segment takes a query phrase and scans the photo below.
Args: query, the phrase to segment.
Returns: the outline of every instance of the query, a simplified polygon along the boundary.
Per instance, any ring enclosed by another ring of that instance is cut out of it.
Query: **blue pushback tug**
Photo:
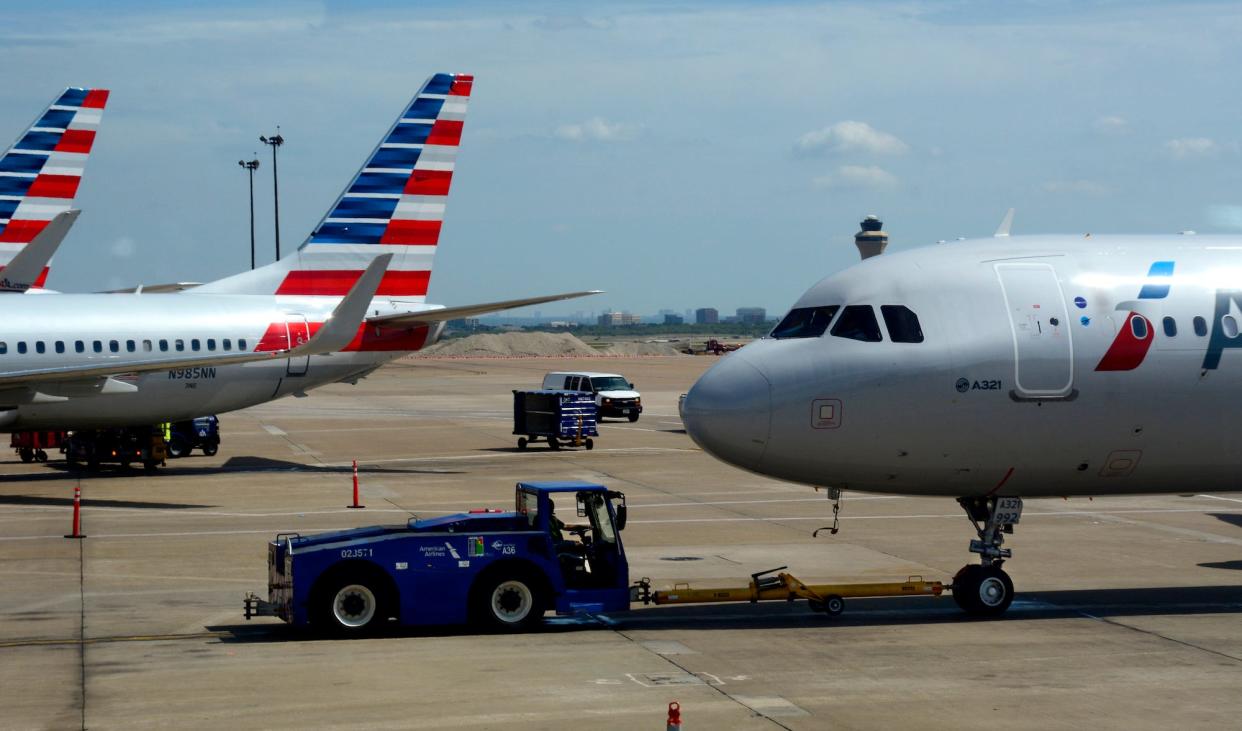
[[[360,635],[394,623],[407,626],[479,623],[499,630],[518,631],[537,625],[547,609],[566,614],[628,610],[631,599],[627,563],[620,533],[626,522],[625,495],[597,484],[577,482],[517,483],[514,511],[475,511],[423,520],[415,518],[405,525],[370,527],[312,535],[280,534],[268,545],[269,597],[266,601],[251,593],[245,600],[245,616],[276,616],[294,625],[342,635]]]

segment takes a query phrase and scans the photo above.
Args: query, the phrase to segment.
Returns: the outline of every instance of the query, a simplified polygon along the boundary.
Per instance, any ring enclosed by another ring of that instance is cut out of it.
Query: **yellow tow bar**
[[[694,589],[687,583],[678,583],[669,591],[651,591],[649,579],[644,578],[632,587],[632,599],[647,604],[665,605],[672,604],[694,604],[807,599],[812,609],[836,615],[843,611],[845,598],[912,596],[921,595],[940,596],[946,588],[941,581],[926,581],[920,576],[911,576],[904,582],[858,583],[807,585],[780,567],[751,575],[751,581],[747,587]]]

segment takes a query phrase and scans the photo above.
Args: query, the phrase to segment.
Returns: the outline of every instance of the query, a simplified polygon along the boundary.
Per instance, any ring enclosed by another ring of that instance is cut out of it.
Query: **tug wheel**
[[[541,622],[546,606],[542,585],[527,571],[518,570],[510,572],[497,571],[481,578],[473,593],[473,611],[476,620],[489,629],[505,632],[529,631]]]
[[[528,441],[526,437],[520,437],[517,441],[517,447],[519,450],[523,450],[527,449]]]
[[[311,604],[312,624],[319,631],[340,636],[362,636],[375,632],[390,616],[387,586],[374,571],[357,570],[353,571],[338,571],[317,588]]]
[[[998,616],[1004,613],[1013,601],[1014,593],[1013,583],[1008,574],[998,567],[970,564],[962,568],[954,578],[952,589],[952,596],[959,607],[969,615],[984,617]]]

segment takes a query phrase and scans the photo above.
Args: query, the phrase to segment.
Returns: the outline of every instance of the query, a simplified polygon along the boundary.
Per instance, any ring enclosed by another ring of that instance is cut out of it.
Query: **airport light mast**
[[[255,259],[255,228],[254,205],[254,189],[253,185],[254,175],[254,171],[258,168],[260,164],[257,158],[247,161],[237,161],[240,166],[248,171],[249,183],[250,223],[250,256],[251,270],[255,269],[256,264]]]
[[[274,211],[275,229],[275,244],[276,260],[280,259],[279,211],[277,156],[277,149],[284,143],[284,139],[281,135],[279,125],[277,125],[277,133],[271,137],[260,135],[260,142],[272,147],[273,168]]]

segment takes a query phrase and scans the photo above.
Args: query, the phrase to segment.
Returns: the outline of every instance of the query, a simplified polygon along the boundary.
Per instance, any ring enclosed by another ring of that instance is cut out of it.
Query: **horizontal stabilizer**
[[[106,362],[9,372],[0,376],[0,386],[32,386],[43,383],[78,381],[103,378],[123,374],[134,374],[195,367],[232,365],[338,352],[352,341],[392,255],[385,254],[375,258],[329,318],[309,340],[294,347],[278,350],[218,355],[195,356],[154,360],[130,360],[120,358]]]
[[[81,211],[74,209],[56,214],[47,224],[26,246],[22,247],[0,271],[0,292],[10,292],[21,293],[31,288],[43,275],[51,260]]]
[[[372,317],[367,319],[367,324],[390,327],[408,327],[431,324],[470,317],[527,306],[588,296],[603,293],[602,289],[568,293],[455,307],[432,309],[422,311]]]

